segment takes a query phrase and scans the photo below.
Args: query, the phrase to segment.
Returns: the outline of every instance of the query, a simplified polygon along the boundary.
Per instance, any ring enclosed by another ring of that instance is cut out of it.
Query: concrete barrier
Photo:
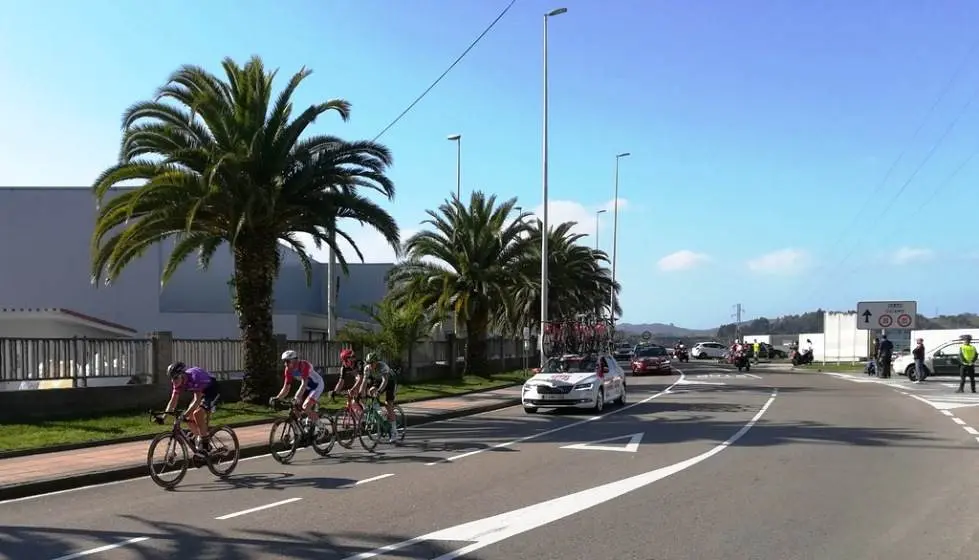
[[[122,385],[117,386],[0,392],[0,423],[15,423],[19,422],[82,417],[163,408],[170,395],[170,385]],[[236,402],[240,400],[241,380],[236,380],[219,381],[222,402]]]

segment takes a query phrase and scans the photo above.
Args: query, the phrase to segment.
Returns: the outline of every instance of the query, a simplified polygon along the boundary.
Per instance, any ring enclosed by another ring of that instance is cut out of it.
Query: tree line
[[[351,104],[335,98],[298,109],[292,98],[310,71],[305,68],[294,74],[276,95],[273,86],[276,73],[255,56],[242,66],[229,58],[222,62],[223,77],[189,64],[176,70],[150,100],[138,102],[125,110],[119,160],[92,182],[99,210],[91,241],[93,283],[110,283],[151,246],[170,239],[175,245],[163,268],[161,282],[165,284],[183,261],[195,255],[199,267],[206,270],[216,251],[230,249],[233,256],[232,296],[244,344],[244,400],[259,403],[277,390],[281,374],[273,331],[273,290],[285,244],[298,255],[311,286],[313,262],[298,234],[308,234],[316,248],[331,247],[344,273],[348,260],[337,240],[344,239],[362,262],[364,257],[343,226],[356,222],[378,231],[402,259],[390,273],[388,297],[370,311],[382,327],[373,340],[390,359],[398,359],[429,332],[431,324],[452,320],[466,341],[466,373],[486,374],[487,337],[491,331],[511,336],[540,322],[541,239],[548,234],[549,318],[601,313],[610,303],[613,286],[606,253],[582,245],[571,221],[544,230],[531,214],[517,211],[517,199],[502,200],[477,190],[466,201],[453,197],[427,213],[426,229],[402,242],[399,226],[387,210],[366,195],[373,193],[391,202],[397,189],[387,174],[393,159],[389,148],[376,142],[305,133],[315,120],[331,114],[348,121]],[[134,183],[136,188],[119,192],[115,188]]]
[[[818,333],[824,330],[824,312],[821,308],[817,310],[797,315],[786,315],[771,319],[762,317],[742,323],[740,331],[744,335],[786,334]],[[979,315],[968,313],[963,313],[955,315],[942,315],[930,318],[917,314],[917,329],[938,329],[979,328]],[[737,323],[729,323],[718,328],[716,337],[722,340],[729,340],[734,338],[737,331]]]

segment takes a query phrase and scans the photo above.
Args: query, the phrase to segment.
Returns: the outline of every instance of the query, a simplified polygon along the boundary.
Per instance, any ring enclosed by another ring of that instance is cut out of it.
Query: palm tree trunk
[[[263,402],[278,391],[280,381],[276,371],[277,351],[274,334],[273,315],[274,284],[278,274],[279,262],[278,247],[274,237],[268,238],[260,236],[250,236],[246,239],[240,239],[234,250],[235,290],[236,296],[234,302],[244,343],[244,363],[245,375],[241,392],[242,400],[255,404]]]
[[[491,372],[488,370],[487,347],[486,341],[488,325],[488,320],[481,318],[475,318],[466,322],[466,328],[467,342],[464,375],[472,375],[489,376]]]

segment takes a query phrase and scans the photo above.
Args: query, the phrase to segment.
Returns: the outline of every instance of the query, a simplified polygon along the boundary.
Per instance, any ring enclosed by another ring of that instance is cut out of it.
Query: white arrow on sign
[[[585,443],[567,445],[560,448],[564,449],[590,450],[605,451],[630,452],[637,452],[641,441],[645,433],[635,433],[630,435],[618,436]],[[599,444],[623,440],[628,438],[629,441],[623,446],[601,445],[595,445]]]

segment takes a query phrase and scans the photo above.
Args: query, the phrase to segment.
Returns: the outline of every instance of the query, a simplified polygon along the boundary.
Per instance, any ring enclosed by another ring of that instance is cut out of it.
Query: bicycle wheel
[[[369,452],[375,449],[381,437],[382,423],[377,411],[371,410],[366,412],[362,424],[359,428],[358,435],[359,440],[363,448]]]
[[[399,442],[404,440],[407,430],[407,418],[404,411],[400,405],[395,405],[395,435],[394,440]]]
[[[297,451],[301,437],[301,434],[295,423],[287,419],[279,419],[274,422],[271,427],[269,440],[270,452],[274,460],[282,464],[287,464],[292,460]]]
[[[158,486],[170,490],[177,486],[185,476],[188,469],[189,455],[186,441],[170,432],[157,435],[150,443],[147,456],[147,463],[151,478]],[[177,466],[176,476],[171,480],[167,480],[163,477],[162,468],[159,472],[154,466],[154,451],[163,443],[165,452],[161,467]]]
[[[220,478],[224,478],[230,475],[235,469],[238,463],[240,455],[240,445],[236,434],[233,429],[227,426],[212,428],[209,435],[210,449],[206,457],[206,466],[213,475]]]
[[[334,417],[333,422],[334,433],[336,442],[346,449],[350,449],[358,433],[357,424],[355,417],[346,407],[338,411]]]
[[[336,442],[336,429],[334,421],[331,416],[321,416],[318,423],[317,430],[313,438],[312,445],[314,451],[319,455],[325,457],[331,452]]]

